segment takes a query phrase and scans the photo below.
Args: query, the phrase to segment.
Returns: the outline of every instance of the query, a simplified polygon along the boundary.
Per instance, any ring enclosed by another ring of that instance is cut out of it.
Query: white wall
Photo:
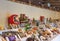
[[[25,5],[17,3],[4,0],[0,0],[0,25],[3,25],[3,27],[6,23],[7,14],[9,13],[12,14],[18,14],[19,16],[20,13],[24,13],[25,14],[31,18],[33,18],[33,17],[37,19],[39,19],[39,16],[44,16],[50,18],[48,17],[52,17],[54,19],[60,18],[59,16],[60,16],[59,12],[57,12],[45,9],[41,8],[33,7],[34,6]]]

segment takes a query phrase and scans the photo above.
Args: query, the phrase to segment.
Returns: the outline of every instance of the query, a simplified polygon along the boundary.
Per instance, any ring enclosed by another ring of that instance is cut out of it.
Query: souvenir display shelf
[[[59,24],[58,24],[59,21],[56,20],[54,21],[51,20],[51,18],[48,20],[48,18],[45,18],[44,16],[40,16],[39,20],[36,20],[34,17],[32,20],[28,18],[25,14],[20,14],[20,17],[18,17],[18,15],[15,14],[8,17],[8,27],[6,27],[7,29],[6,30],[2,30],[0,31],[0,41],[52,41],[54,38],[60,34],[60,28],[58,27]],[[17,19],[17,18],[19,18]],[[57,22],[56,21],[57,21]],[[58,24],[58,25],[57,24]]]

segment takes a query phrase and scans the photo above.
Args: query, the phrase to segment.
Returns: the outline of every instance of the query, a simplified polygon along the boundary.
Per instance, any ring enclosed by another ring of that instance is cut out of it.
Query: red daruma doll
[[[40,21],[43,22],[44,20],[44,16],[40,16]]]
[[[18,15],[14,14],[15,15],[11,15],[8,19],[8,24],[10,27],[9,28],[15,27],[16,28],[17,27],[19,23],[18,18],[17,20]]]

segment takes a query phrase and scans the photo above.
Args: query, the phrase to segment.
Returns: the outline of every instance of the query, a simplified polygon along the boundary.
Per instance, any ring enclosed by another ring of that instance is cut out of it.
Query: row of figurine
[[[9,29],[22,27],[26,27],[26,25],[27,23],[29,27],[30,25],[33,26],[39,26],[41,24],[46,24],[52,22],[52,19],[50,18],[46,18],[43,16],[39,16],[41,17],[37,20],[34,18],[30,19],[29,17],[24,14],[20,14],[19,18],[17,14],[14,14],[8,17],[8,24],[7,28]]]

